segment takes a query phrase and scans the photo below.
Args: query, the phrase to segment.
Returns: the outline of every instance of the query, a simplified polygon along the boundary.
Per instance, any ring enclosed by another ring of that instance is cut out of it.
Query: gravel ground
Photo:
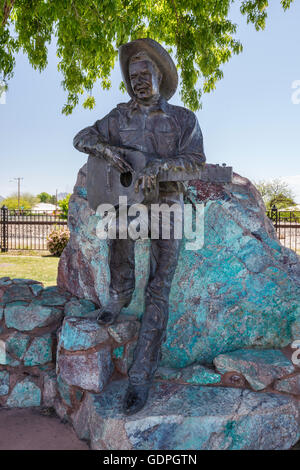
[[[89,450],[88,444],[78,439],[70,425],[61,422],[59,418],[53,413],[47,416],[42,414],[36,410],[30,409],[0,409],[0,450]]]

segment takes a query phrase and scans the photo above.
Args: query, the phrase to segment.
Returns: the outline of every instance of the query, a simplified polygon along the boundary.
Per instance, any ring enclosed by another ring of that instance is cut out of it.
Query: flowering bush
[[[56,256],[61,256],[62,253],[68,242],[70,237],[70,233],[68,229],[55,229],[48,235],[47,240],[47,247],[51,254],[55,255]]]

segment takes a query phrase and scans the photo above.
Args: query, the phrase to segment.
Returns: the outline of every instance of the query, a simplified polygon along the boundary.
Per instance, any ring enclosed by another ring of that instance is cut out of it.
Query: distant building
[[[56,211],[56,207],[54,204],[46,203],[38,203],[33,206],[31,210],[33,212],[52,212]]]
[[[299,205],[291,206],[286,208],[282,208],[278,210],[282,212],[296,211],[300,211],[300,205],[298,204]]]

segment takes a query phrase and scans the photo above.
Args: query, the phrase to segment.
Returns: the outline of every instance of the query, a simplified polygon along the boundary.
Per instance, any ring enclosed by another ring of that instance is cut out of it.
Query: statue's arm
[[[97,122],[93,126],[89,126],[78,132],[75,136],[73,140],[73,144],[76,149],[81,152],[88,154],[95,154],[97,145],[101,139],[101,135],[97,127]],[[103,142],[106,139],[102,138]]]
[[[121,172],[132,171],[132,169],[128,162],[122,157],[122,151],[119,147],[113,146],[109,144],[108,119],[107,117],[98,121],[93,125],[85,128],[76,134],[73,140],[73,144],[76,149],[81,152],[98,157],[103,158],[116,167]]]

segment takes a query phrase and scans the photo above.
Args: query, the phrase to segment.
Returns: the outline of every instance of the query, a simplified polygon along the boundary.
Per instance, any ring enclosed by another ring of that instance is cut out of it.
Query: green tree
[[[40,202],[44,203],[48,203],[55,204],[56,202],[56,197],[55,195],[51,195],[46,192],[43,192],[39,194],[38,193],[37,198],[39,198]]]
[[[294,199],[293,193],[288,184],[278,179],[276,179],[269,181],[261,181],[255,184],[262,197],[265,204],[267,210],[269,210],[275,205],[277,209],[284,209],[292,206],[296,206]]]
[[[26,209],[31,209],[38,201],[38,199],[33,195],[29,193],[23,193],[20,197],[20,208]],[[8,209],[13,210],[18,209],[18,197],[17,193],[12,193],[9,197],[1,201],[1,206],[5,205]]]
[[[34,68],[40,71],[47,66],[47,48],[53,37],[56,39],[59,68],[63,76],[62,86],[68,93],[67,103],[63,106],[63,113],[70,114],[78,102],[80,95],[85,94],[84,108],[92,108],[95,104],[95,100],[91,93],[97,80],[100,80],[103,89],[107,89],[111,86],[110,75],[117,56],[117,49],[122,43],[141,37],[151,37],[165,44],[173,54],[181,74],[181,97],[185,105],[194,110],[200,109],[202,92],[210,92],[224,75],[220,67],[235,54],[242,52],[242,45],[235,37],[238,27],[230,19],[230,9],[233,3],[239,3],[241,13],[247,17],[247,22],[253,24],[257,30],[264,30],[267,16],[268,0],[54,0],[0,0],[0,70],[5,80],[12,78],[17,51],[23,50]],[[289,8],[293,0],[281,0],[283,10]]]
[[[15,196],[11,196],[2,201],[1,202],[1,206],[5,205],[9,210],[17,210],[18,208],[18,198]],[[22,209],[26,210],[31,209],[32,205],[27,201],[29,200],[23,199],[21,196],[20,201],[20,209]]]
[[[58,204],[61,210],[61,213],[60,218],[65,219],[69,218],[68,217],[69,201],[71,194],[68,194],[65,198],[59,201],[58,200]]]

